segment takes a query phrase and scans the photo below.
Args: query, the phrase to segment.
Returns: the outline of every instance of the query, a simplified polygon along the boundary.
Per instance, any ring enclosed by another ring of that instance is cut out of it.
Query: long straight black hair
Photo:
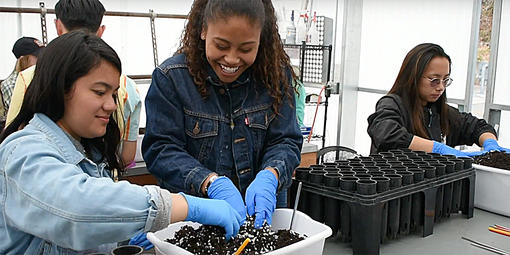
[[[419,81],[422,77],[425,70],[432,59],[436,57],[443,57],[447,59],[449,63],[449,72],[451,72],[451,58],[445,52],[441,46],[431,43],[424,43],[416,46],[408,52],[402,64],[401,68],[393,86],[388,93],[391,94],[396,94],[401,97],[411,113],[411,117],[415,134],[424,138],[430,138],[423,124],[423,108],[419,101]],[[448,108],[446,101],[446,90],[434,104],[438,104],[440,109],[440,122],[442,133],[446,137],[449,133]]]
[[[33,117],[35,113],[42,113],[55,122],[63,117],[65,110],[65,96],[71,93],[76,80],[88,74],[90,70],[98,66],[101,61],[109,62],[121,73],[121,62],[115,51],[101,39],[95,35],[78,30],[63,35],[51,41],[38,59],[33,79],[25,94],[19,114],[14,119],[4,130],[0,135],[0,142],[4,141],[9,135],[23,128]],[[116,121],[116,110],[111,116],[104,136],[95,138],[82,138],[81,141],[88,155],[93,151],[101,152],[102,160],[106,160],[110,169],[122,170],[124,166],[118,152],[121,134]]]

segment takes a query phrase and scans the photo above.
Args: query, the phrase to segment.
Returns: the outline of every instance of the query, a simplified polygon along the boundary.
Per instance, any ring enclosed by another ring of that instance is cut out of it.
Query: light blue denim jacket
[[[161,224],[160,209],[167,204],[169,209],[171,204],[161,202],[169,196],[161,196],[161,190],[156,186],[144,186],[132,185],[125,181],[114,183],[109,176],[109,171],[104,168],[104,163],[96,164],[84,156],[73,144],[66,134],[53,121],[43,114],[36,114],[27,126],[22,130],[11,134],[0,146],[0,254],[79,254],[86,250],[93,251],[103,244],[119,242],[128,239],[141,231],[156,231],[168,223]]]

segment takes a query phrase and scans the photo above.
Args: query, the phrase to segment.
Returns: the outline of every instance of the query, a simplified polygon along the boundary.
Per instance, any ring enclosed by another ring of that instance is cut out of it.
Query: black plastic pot
[[[356,172],[349,170],[342,170],[338,173],[342,174],[342,176],[353,176],[357,173]]]
[[[447,159],[443,160],[440,160],[440,163],[445,165],[445,174],[453,173],[455,170],[455,163],[447,160]]]
[[[387,161],[387,164],[390,164],[392,167],[397,166],[403,166],[403,163],[401,161],[395,160],[391,160],[393,161]]]
[[[414,164],[418,165],[418,168],[429,166],[428,162],[422,161],[414,161]]]
[[[355,173],[357,174],[353,175],[361,180],[365,179],[369,179],[373,176],[371,174],[365,173]]]
[[[340,165],[336,167],[341,171],[348,170],[348,171],[352,170],[353,167],[348,165]]]
[[[348,165],[350,161],[346,160],[335,160],[335,163],[337,163],[337,165]]]
[[[381,155],[383,158],[394,157],[394,154],[391,152],[381,152],[377,154]]]
[[[380,167],[376,166],[366,166],[363,168],[367,169],[367,170],[369,173],[377,171],[380,171]]]
[[[432,155],[428,154],[424,154],[422,155],[419,156],[424,160],[427,159],[432,159]]]
[[[358,162],[358,163],[361,162],[361,159],[360,159],[356,157],[357,158],[351,158],[347,160],[351,163]]]
[[[360,180],[356,181],[356,190],[358,194],[365,195],[371,195],[376,194],[377,191],[376,186],[376,181],[375,181],[368,179],[358,179]]]
[[[358,173],[367,173],[368,171],[366,168],[362,167],[356,167],[352,168],[352,171]]]
[[[456,159],[458,158],[453,159],[449,158],[448,161],[456,163],[455,164],[455,171],[462,171],[460,170],[464,169],[464,161],[461,159]]]
[[[327,197],[324,200],[324,223],[332,229],[333,233],[332,235],[336,235],[338,231],[340,223],[340,219],[339,215],[340,209],[340,201],[336,199]],[[340,183],[341,174],[328,173],[324,175],[324,181],[325,187],[336,189],[339,189]]]
[[[383,156],[379,154],[370,154],[369,156],[373,158],[374,161],[378,159],[382,159]]]
[[[386,174],[391,174],[396,172],[397,171],[391,168],[381,168],[380,171],[384,172]]]
[[[373,157],[369,156],[361,156],[359,157],[358,157],[362,162],[369,161],[373,161]]]
[[[424,219],[424,196],[422,192],[418,192],[411,195],[411,214],[410,227],[410,231],[416,231],[423,225]],[[424,181],[424,177],[425,171],[421,169],[417,168],[415,169],[409,169],[409,171],[413,173],[413,179],[414,183],[419,183]]]
[[[436,171],[435,170],[435,174],[438,178],[439,177],[443,176],[446,172],[446,165],[442,163],[430,163],[429,162],[430,166],[434,167]]]
[[[321,165],[315,164],[317,165],[311,165],[308,167],[314,170],[320,170],[325,168],[325,165]]]
[[[377,166],[382,169],[383,168],[390,168],[391,166],[391,165],[384,162],[376,162],[376,166]]]
[[[443,217],[450,217],[452,204],[453,190],[453,183],[448,183],[443,186]]]
[[[351,227],[351,211],[350,207],[349,202],[340,202],[340,216],[339,239],[344,242],[350,242],[352,238]],[[344,177],[346,176],[340,178],[340,189],[347,192],[355,192],[356,188],[356,181],[360,179],[353,177]]]
[[[370,172],[368,173],[372,175],[372,177],[380,176],[383,176],[385,173],[381,171],[372,171],[374,172]]]
[[[386,202],[383,206],[382,210],[381,223],[381,233],[380,237],[381,239],[381,243],[385,243],[387,241],[386,232],[387,234],[388,213],[388,205]],[[387,177],[379,176],[381,177],[372,177],[371,179],[377,182],[376,185],[377,193],[381,193],[389,190],[390,188],[390,179]]]
[[[416,168],[420,167],[416,164],[412,162],[410,163],[405,162],[407,163],[405,163],[402,165],[408,168],[408,169],[411,168]]]
[[[435,172],[436,171],[435,167],[431,166],[425,166],[421,167],[425,172],[425,179],[432,179],[436,177]]]
[[[399,234],[400,234],[404,235],[409,234],[409,230],[411,217],[411,195],[409,195],[400,198],[400,207],[399,230]],[[401,171],[403,172],[398,172],[396,173],[402,176],[402,185],[405,186],[410,185],[414,183],[413,176],[413,172],[407,171]]]
[[[300,168],[302,167],[295,169],[295,179],[304,183],[308,183],[309,181],[309,173],[311,170],[311,168]],[[298,210],[305,213],[306,214],[308,214],[307,208],[309,208],[308,203],[309,199],[308,198],[308,192],[303,190],[302,189],[300,196],[300,201],[298,204]],[[292,183],[290,193],[291,195],[290,204],[292,208],[294,205],[296,195],[297,191],[297,187],[298,185],[296,181]]]
[[[403,165],[396,165],[398,166],[393,166],[392,169],[394,169],[396,172],[401,171],[407,171],[407,167]]]
[[[323,170],[329,173],[334,173],[339,171],[339,169],[335,167],[328,166],[323,169]]]
[[[319,222],[323,222],[324,220],[324,212],[323,208],[324,202],[324,197],[318,194],[314,193],[309,193],[308,197],[309,205],[310,205],[308,209],[309,211],[309,216],[313,219]],[[309,174],[310,183],[322,186],[324,185],[324,176],[326,172],[327,171],[321,170],[312,170]]]
[[[361,163],[365,166],[363,167],[371,166],[375,166],[376,164],[376,162],[372,161],[361,161]]]
[[[464,162],[463,169],[468,169],[472,168],[473,158],[469,157],[459,157],[458,159],[464,160],[462,161]]]
[[[389,239],[394,239],[398,236],[400,217],[400,198],[396,198],[388,202],[388,229],[387,233]],[[388,174],[384,176],[390,178],[390,189],[394,189],[398,188],[402,186],[402,176],[398,174]]]
[[[325,162],[321,164],[323,165],[327,168],[328,167],[336,167],[337,165],[337,163],[333,162]]]
[[[402,176],[402,186],[404,186],[408,185],[413,184],[413,173],[408,171],[397,171],[396,174]]]

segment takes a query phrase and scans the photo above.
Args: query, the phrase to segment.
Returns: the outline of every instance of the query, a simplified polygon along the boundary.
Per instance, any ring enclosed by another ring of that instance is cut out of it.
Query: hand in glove
[[[237,235],[241,224],[244,220],[230,205],[230,204],[223,200],[199,198],[181,193],[180,194],[185,197],[188,204],[188,212],[186,221],[192,221],[207,225],[214,225],[223,227],[226,232],[225,236],[228,241],[233,236]]]
[[[500,146],[499,145],[495,139],[486,139],[483,144],[483,147],[484,151],[488,152],[495,151],[502,151],[508,153],[510,153],[510,149],[505,148]]]
[[[218,178],[213,182],[210,185],[207,191],[209,198],[215,199],[224,200],[230,204],[237,212],[241,217],[246,218],[246,208],[243,200],[241,195],[239,191],[228,177],[223,176]]]
[[[446,145],[435,141],[433,143],[433,147],[432,152],[434,153],[438,153],[442,155],[454,155],[458,157],[472,157],[484,154],[486,152],[481,151],[467,152],[463,152]]]
[[[146,238],[146,234],[145,232],[141,232],[130,239],[129,244],[130,245],[137,245],[143,247],[144,250],[149,250],[153,248],[154,247],[152,243]]]
[[[255,213],[255,220],[254,224],[255,228],[260,228],[263,224],[265,220],[271,226],[272,219],[272,215],[276,206],[276,194],[278,183],[276,176],[269,170],[266,169],[259,172],[256,177],[249,186],[246,191],[245,199],[247,207],[248,215],[253,216]]]

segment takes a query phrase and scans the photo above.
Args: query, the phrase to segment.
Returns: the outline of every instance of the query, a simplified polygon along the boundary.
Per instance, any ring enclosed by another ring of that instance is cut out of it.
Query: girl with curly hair
[[[182,36],[180,47],[175,55],[168,59],[153,72],[152,82],[146,98],[147,125],[142,150],[149,171],[157,177],[161,186],[168,189],[206,197],[225,200],[234,207],[241,216],[256,215],[255,227],[260,227],[266,220],[270,225],[272,214],[277,204],[282,206],[286,206],[286,189],[290,186],[292,172],[299,165],[302,137],[297,123],[294,102],[295,92],[291,81],[296,78],[279,36],[274,9],[270,0],[195,0],[188,17],[188,22]]]

